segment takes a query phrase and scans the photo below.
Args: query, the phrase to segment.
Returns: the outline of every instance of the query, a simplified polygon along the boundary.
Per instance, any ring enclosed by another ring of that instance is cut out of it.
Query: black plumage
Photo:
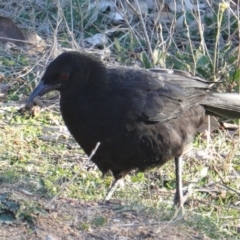
[[[29,107],[35,97],[54,90],[60,90],[60,109],[66,125],[75,139],[89,156],[99,141],[100,145],[92,159],[103,173],[111,171],[115,179],[115,188],[118,181],[132,170],[137,169],[141,171],[157,166],[161,166],[169,160],[175,157],[177,184],[175,203],[183,206],[183,198],[181,186],[181,155],[192,141],[197,128],[203,123],[206,114],[235,118],[240,118],[240,94],[211,93],[211,83],[197,77],[193,77],[186,72],[159,69],[143,70],[121,67],[107,67],[100,61],[90,55],[77,52],[66,52],[57,57],[47,68],[40,83],[30,96],[27,104]],[[112,193],[111,191],[106,198],[109,199]]]

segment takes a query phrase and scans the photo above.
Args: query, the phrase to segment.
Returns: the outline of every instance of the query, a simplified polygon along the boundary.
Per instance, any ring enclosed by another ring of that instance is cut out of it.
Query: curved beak
[[[59,88],[59,84],[53,85],[46,85],[43,80],[39,83],[39,84],[33,91],[29,97],[26,104],[26,107],[31,107],[33,103],[34,98],[38,96],[41,96],[53,90],[55,90]]]

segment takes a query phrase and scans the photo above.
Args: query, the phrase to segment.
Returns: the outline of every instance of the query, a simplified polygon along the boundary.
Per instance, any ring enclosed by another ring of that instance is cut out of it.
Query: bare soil
[[[0,239],[20,239],[35,240],[39,239],[50,240],[91,239],[95,240],[104,239],[128,240],[133,239],[160,239],[165,240],[184,239],[209,239],[204,235],[188,227],[184,223],[184,218],[181,218],[169,221],[161,221],[156,209],[155,214],[147,209],[136,207],[136,209],[123,206],[120,201],[111,201],[107,203],[99,201],[83,201],[79,199],[61,198],[53,201],[52,203],[45,199],[22,192],[21,189],[15,189],[12,185],[2,184],[0,191],[0,196],[9,192],[9,201],[13,200],[18,202],[22,213],[25,211],[26,218],[15,217],[17,219],[9,223],[0,223]],[[31,221],[25,220],[30,217],[31,215]]]

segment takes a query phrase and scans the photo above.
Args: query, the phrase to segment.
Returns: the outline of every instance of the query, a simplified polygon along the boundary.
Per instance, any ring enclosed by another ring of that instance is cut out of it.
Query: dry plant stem
[[[58,7],[62,17],[64,20],[66,27],[68,33],[71,37],[72,48],[75,49],[79,50],[79,46],[77,42],[75,40],[74,33],[73,35],[73,30],[71,31],[69,28],[67,21],[60,5],[60,4],[59,2],[59,7]],[[71,21],[73,21],[73,17],[74,18],[72,14],[71,15]],[[72,28],[73,29],[73,25]]]
[[[232,147],[227,155],[226,160],[224,163],[224,168],[229,170],[226,171],[230,172],[229,168],[228,166],[228,169],[226,165],[231,166],[232,164],[232,162],[236,153],[239,148],[239,141],[238,143],[234,142],[233,138],[232,141]]]
[[[50,54],[49,55],[47,59],[46,60],[46,65],[47,63],[49,60],[49,59],[52,55],[56,48],[58,48],[58,44],[57,35],[59,26],[62,20],[60,17],[60,3],[58,0],[58,9],[56,23],[56,28],[54,29],[53,36],[53,41],[54,39]],[[51,24],[50,21],[49,24]]]
[[[160,38],[160,43],[157,44],[157,47],[162,46],[162,49],[163,53],[166,53],[166,42],[168,42],[164,40],[163,35],[163,31],[162,26],[160,23],[159,26],[158,26],[160,30],[158,36],[159,40]]]
[[[169,30],[166,24],[165,22],[165,28],[167,29],[169,36],[170,40],[168,46],[167,45],[166,50],[167,52],[170,47],[172,42],[173,42],[177,50],[178,48],[173,36],[176,28],[175,27],[177,19],[177,14],[175,10],[174,15],[174,17],[172,21]],[[174,6],[176,10],[176,2],[176,1],[174,1]]]
[[[201,41],[200,39],[200,43],[201,51],[202,49],[204,55],[206,54],[205,52],[206,48],[204,36],[204,25],[201,20],[201,18],[199,6],[199,1],[197,0],[198,13],[198,17],[195,17],[195,14],[194,16],[196,21],[197,21],[198,25],[198,26],[200,37]]]
[[[128,37],[128,33],[127,33],[123,35],[119,38],[118,39],[119,42],[121,42],[121,40],[125,38],[127,35]],[[111,44],[109,44],[108,48],[111,49],[111,47],[115,44],[114,40]]]
[[[208,122],[207,137],[207,147],[205,148],[209,149],[210,147],[211,135],[210,137],[211,133],[211,118],[208,114],[207,118]]]
[[[135,26],[136,26],[140,23],[138,23],[133,26],[132,27],[128,20],[128,18],[124,15],[123,14],[117,7],[115,4],[116,9],[117,9],[119,14],[124,18],[124,20],[126,23],[128,27],[131,31],[131,32],[134,36],[138,42],[138,43],[142,50],[143,49],[144,49],[143,45],[141,43],[138,38],[138,36],[137,36],[135,31],[134,30]],[[121,2],[118,3],[121,4],[122,9],[123,7],[123,6]],[[123,36],[122,37],[123,39]]]
[[[220,35],[221,26],[223,14],[224,12],[219,5],[218,15],[217,20],[217,29],[216,40],[214,50],[213,68],[213,80],[216,81],[216,72],[217,64],[218,48],[218,43]],[[210,116],[208,116],[208,126],[207,143],[207,149],[209,148],[210,142],[210,130],[211,132],[210,125]]]
[[[183,8],[182,8],[184,16],[184,23],[187,31],[187,35],[189,42],[190,47],[193,61],[194,65],[194,68],[192,69],[193,71],[193,75],[195,75],[196,69],[196,60],[195,55],[193,50],[192,41],[190,36],[190,32],[189,27],[187,21],[186,15],[186,11],[184,5],[185,7],[184,1],[182,0],[182,4]]]
[[[75,175],[71,178],[69,182],[64,183],[57,194],[49,201],[45,207],[48,207],[51,203],[55,201],[60,194],[66,187],[70,185],[79,174],[81,170],[80,168],[79,171],[75,173]],[[95,154],[100,144],[100,143],[99,141],[96,145],[96,146],[93,150],[88,159],[89,162]]]
[[[146,25],[142,16],[142,14],[141,9],[139,5],[138,0],[134,0],[135,3],[138,9],[138,11],[136,10],[128,0],[125,0],[129,7],[135,12],[139,19],[141,23],[144,34],[145,39],[148,46],[148,50],[149,50],[151,57],[153,54],[153,53],[151,45],[148,34],[146,29]]]
[[[169,41],[170,37],[167,37],[165,41],[163,35],[163,33],[162,23],[159,22],[159,21],[161,14],[162,9],[163,8],[159,9],[159,12],[155,21],[154,26],[154,27],[157,37],[158,40],[154,50],[158,49],[158,48],[162,47],[162,51],[164,55],[165,54],[167,53],[166,46],[167,48],[167,42]],[[164,65],[162,67],[166,68],[166,65],[164,60]]]
[[[240,192],[224,184],[224,181],[223,184],[216,184],[230,190],[231,191],[239,195],[240,197]],[[221,180],[222,180],[222,179],[221,178]]]
[[[218,46],[218,42],[220,34],[220,31],[219,27],[221,27],[221,24],[219,24],[219,11],[218,11],[217,26],[216,42],[215,43],[214,52],[213,67],[213,74],[214,74],[213,78],[214,82],[216,79],[216,70],[217,58]]]
[[[22,72],[16,75],[18,75],[18,78],[22,78],[24,77],[34,70],[35,67],[39,65],[39,63],[43,61],[43,60],[47,58],[48,60],[49,56],[47,52],[45,52],[42,57],[38,60],[36,61],[34,65],[32,65],[32,67],[25,72],[23,74]],[[25,87],[28,86],[31,91],[33,90],[31,84],[27,83],[29,82],[24,82],[24,84],[17,89],[13,94],[16,95]],[[36,79],[40,79],[41,75],[40,77],[36,77],[35,79],[35,83],[36,83]],[[47,57],[48,55],[48,59]]]
[[[199,0],[197,0],[198,13],[198,17],[197,17],[194,15],[196,22],[197,20],[198,26],[200,37],[201,40],[200,41],[201,50],[202,50],[204,55],[208,54],[207,55],[209,60],[210,60],[211,64],[213,64],[212,60],[207,47],[206,44],[204,36],[204,24],[202,22],[200,10],[199,5]]]
[[[111,186],[111,187],[108,192],[105,198],[105,201],[109,201],[117,188],[119,185],[122,180],[123,182],[123,179],[121,178],[117,179],[115,179]]]
[[[215,165],[213,165],[213,169],[214,171],[219,177],[224,184],[226,184],[221,174],[218,170]]]
[[[135,3],[137,7],[139,12],[139,16],[138,16],[141,22],[142,28],[143,29],[145,38],[148,46],[149,51],[151,56],[153,55],[153,53],[150,41],[148,35],[148,33],[146,29],[146,25],[143,18],[140,6],[139,5],[139,1],[137,0],[135,0]]]
[[[84,30],[85,25],[84,27],[84,21],[80,21],[79,23],[80,29],[79,39],[78,41],[79,45],[83,47],[84,45],[84,33],[83,35],[85,28]],[[85,19],[85,17],[82,10],[80,6],[79,7],[79,12],[81,19]]]
[[[21,40],[12,38],[4,37],[0,37],[0,39],[7,40],[9,40],[11,42],[12,41],[24,43],[36,44],[36,42],[32,41],[25,40]],[[48,46],[50,45],[45,45]]]
[[[70,0],[70,5],[71,19],[71,33],[75,32],[74,31],[73,24],[73,18],[74,20],[73,15],[73,13],[72,0]],[[71,42],[72,48],[74,48],[73,39],[73,33],[72,36],[72,41]],[[68,25],[67,28],[68,30]]]
[[[214,48],[214,52],[213,67],[213,71],[214,77],[213,75],[214,79],[212,80],[216,81],[216,75],[217,63],[218,51],[218,47],[219,43],[218,45],[221,30],[221,26],[223,17],[223,14],[226,8],[223,7],[222,2],[221,4],[220,2],[219,7],[217,14],[217,28],[216,39]]]

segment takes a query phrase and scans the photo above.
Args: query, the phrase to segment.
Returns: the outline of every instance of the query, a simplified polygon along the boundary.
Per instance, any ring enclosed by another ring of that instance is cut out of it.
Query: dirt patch
[[[183,219],[165,221],[161,220],[162,216],[159,210],[149,209],[142,206],[133,205],[127,206],[118,201],[112,201],[108,203],[103,202],[85,201],[75,199],[61,198],[49,204],[48,200],[24,193],[19,189],[15,189],[9,185],[1,185],[0,196],[7,194],[9,198],[5,199],[5,203],[13,201],[19,203],[19,209],[16,213],[15,220],[7,223],[3,221],[0,225],[0,230],[1,234],[0,239],[34,239],[55,240],[62,239],[66,240],[75,239],[116,239],[120,240],[139,239],[206,239],[208,239],[196,231],[186,226]]]

